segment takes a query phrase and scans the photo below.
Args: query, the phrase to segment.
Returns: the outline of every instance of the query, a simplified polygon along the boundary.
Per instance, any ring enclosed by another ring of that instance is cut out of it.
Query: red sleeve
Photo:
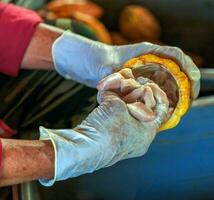
[[[1,166],[3,154],[3,148],[1,138],[0,139],[0,168]]]
[[[13,76],[17,75],[23,58],[26,50],[30,42],[37,25],[37,24],[41,22],[41,18],[33,11],[18,7],[11,4],[6,4],[0,3],[0,73],[3,73],[7,75]]]

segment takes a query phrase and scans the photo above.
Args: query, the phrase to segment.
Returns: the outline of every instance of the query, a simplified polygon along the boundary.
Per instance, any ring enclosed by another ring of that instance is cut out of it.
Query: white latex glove
[[[74,129],[60,130],[52,130],[40,127],[40,139],[51,139],[55,150],[55,176],[53,180],[40,180],[41,183],[46,186],[50,186],[57,180],[64,180],[68,178],[75,177],[86,173],[90,173],[101,168],[110,166],[121,160],[134,157],[140,156],[145,154],[154,138],[157,130],[165,117],[168,110],[168,101],[166,95],[157,98],[157,103],[154,109],[156,114],[154,119],[145,123],[139,121],[137,114],[134,119],[129,113],[126,104],[114,93],[106,90],[102,95],[102,103],[78,126]],[[131,109],[135,110],[135,104],[133,104]],[[136,112],[140,112],[139,108]]]
[[[118,46],[114,46],[105,44],[85,38],[70,32],[71,31],[66,31],[63,35],[56,40],[53,46],[52,51],[53,58],[56,70],[60,74],[65,78],[73,80],[91,87],[95,87],[102,78],[120,69],[124,62],[134,57],[148,53],[154,53],[152,54],[162,55],[167,58],[171,58],[177,61],[180,65],[182,69],[189,77],[192,83],[192,99],[196,98],[198,95],[200,87],[200,73],[198,69],[191,59],[191,58],[184,54],[180,49],[176,47],[162,46],[152,44],[147,42],[130,45]]]

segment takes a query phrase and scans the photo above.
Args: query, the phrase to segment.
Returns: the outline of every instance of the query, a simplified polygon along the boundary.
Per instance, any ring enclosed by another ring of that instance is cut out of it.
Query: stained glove
[[[73,80],[91,87],[95,87],[102,78],[120,69],[123,63],[132,58],[142,54],[151,53],[161,55],[165,57],[174,59],[179,63],[182,69],[189,77],[192,83],[192,99],[196,98],[198,95],[200,87],[200,73],[198,69],[191,59],[191,58],[184,54],[180,49],[176,47],[162,46],[152,44],[147,42],[121,46],[114,46],[105,44],[95,41],[90,40],[81,36],[74,34],[68,31],[67,31],[53,43],[52,52],[55,67],[58,73],[64,77]]]
[[[132,111],[135,117],[129,113],[127,106],[119,97],[116,93],[108,91],[102,91],[102,102],[80,125],[73,129],[59,130],[53,130],[40,127],[40,139],[49,139],[52,141],[55,151],[55,175],[53,180],[40,180],[41,183],[46,186],[50,186],[57,180],[64,180],[68,178],[75,177],[86,173],[90,173],[101,168],[110,166],[121,160],[134,157],[140,156],[145,154],[156,134],[156,131],[166,116],[168,109],[168,101],[164,92],[162,96],[157,92],[162,92],[160,88],[154,90],[153,94],[157,102],[154,108],[155,116],[152,120],[145,122],[141,121],[138,115],[141,109],[141,107],[135,103],[129,105],[129,107]]]

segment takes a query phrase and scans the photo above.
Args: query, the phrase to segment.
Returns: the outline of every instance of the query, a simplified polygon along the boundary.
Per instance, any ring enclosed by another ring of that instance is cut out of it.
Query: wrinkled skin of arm
[[[13,184],[34,180],[41,178],[52,178],[54,174],[54,150],[51,141],[33,141],[6,139],[2,139],[3,149],[3,157],[2,162],[0,168],[0,187]],[[21,68],[26,69],[39,69],[50,70],[54,69],[51,52],[52,46],[54,42],[63,32],[63,30],[47,25],[40,23],[37,27],[30,43],[26,51],[23,59],[21,64]]]
[[[2,162],[0,168],[0,187],[15,184],[39,179],[40,178],[52,178],[54,175],[54,150],[52,144],[50,140],[20,140],[6,139],[2,139],[3,151],[3,157]]]
[[[73,135],[72,139],[62,139],[66,145],[71,143],[65,156],[65,151],[57,156],[61,159],[61,164],[66,166],[64,170],[73,172],[68,177],[58,177],[58,180],[63,180],[70,177],[74,177],[83,174],[94,171],[103,167],[110,166],[123,159],[144,155],[156,134],[156,130],[164,119],[168,109],[168,102],[166,94],[162,92],[160,88],[153,88],[151,84],[149,92],[133,79],[125,78],[123,74],[116,73],[109,76],[98,85],[99,91],[98,100],[102,104],[92,112],[83,123],[73,130],[70,129],[69,136]],[[54,150],[50,140],[13,140],[3,139],[3,161],[0,170],[0,186],[10,185],[37,179],[51,179],[54,175]],[[146,91],[140,94],[143,100],[139,99],[139,95],[131,92],[138,91],[139,86]],[[127,104],[120,99],[125,96],[123,99],[129,95],[132,100]],[[118,93],[107,91],[115,88]],[[63,146],[59,146],[58,152],[63,149]],[[70,163],[63,161],[72,158]],[[64,130],[55,130],[58,134]],[[76,174],[69,169],[76,169]],[[154,102],[150,103],[152,97]],[[102,148],[102,154],[99,152]],[[113,149],[108,152],[107,149]],[[123,94],[119,98],[119,94]],[[76,157],[77,151],[79,155]],[[119,84],[117,87],[117,81]]]
[[[29,45],[26,51],[23,59],[21,64],[21,68],[26,69],[37,69],[48,70],[52,70],[54,69],[54,65],[52,59],[52,46],[54,42],[63,32],[64,31],[58,28],[40,23],[37,27]]]
[[[37,141],[24,140],[2,139],[3,149],[3,157],[2,162],[0,168],[0,187],[15,184],[38,179],[41,178],[52,178],[54,175],[54,150],[52,144],[50,140],[45,141],[35,140]],[[26,69],[36,69],[53,70],[54,68],[51,51],[54,42],[63,32],[63,30],[47,25],[40,23],[37,27],[30,43],[26,51],[23,59],[21,64],[21,68]]]
[[[131,115],[143,123],[146,122],[153,121],[155,118],[155,114],[154,110],[155,106],[159,107],[163,104],[168,106],[168,101],[167,96],[164,91],[162,91],[157,84],[150,82],[150,80],[141,76],[135,80],[131,69],[126,68],[121,70],[106,77],[100,81],[97,87],[99,91],[97,99],[99,104],[104,100],[103,94],[105,94],[105,91],[111,91],[117,94],[127,105],[129,111]]]

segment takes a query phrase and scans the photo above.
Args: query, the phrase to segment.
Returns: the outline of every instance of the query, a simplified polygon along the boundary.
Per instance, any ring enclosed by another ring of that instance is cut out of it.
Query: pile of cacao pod
[[[107,44],[120,45],[131,44],[139,42],[149,42],[161,45],[165,45],[160,41],[161,32],[161,28],[160,24],[158,20],[151,11],[144,7],[139,5],[128,5],[123,8],[120,12],[118,20],[118,31],[113,32],[109,32],[105,25],[100,20],[104,12],[103,8],[96,4],[90,1],[84,0],[54,0],[51,1],[38,11],[39,15],[44,19],[46,23],[65,29],[70,29],[77,33],[95,40],[97,40]],[[203,66],[203,59],[202,57],[191,52],[186,52],[193,60],[199,68]]]

